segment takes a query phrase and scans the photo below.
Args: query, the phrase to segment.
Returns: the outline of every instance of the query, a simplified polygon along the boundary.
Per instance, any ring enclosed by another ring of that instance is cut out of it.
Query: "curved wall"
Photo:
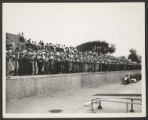
[[[26,76],[13,76],[7,79],[6,80],[6,98],[7,102],[22,99],[28,97],[35,97],[40,96],[51,95],[57,92],[75,90],[82,88],[80,87],[93,86],[99,86],[105,84],[111,83],[115,83],[120,82],[120,79],[127,74],[129,75],[138,73],[142,72],[139,70],[135,70],[131,71],[119,71],[103,72],[85,73],[79,73],[65,74],[47,75]]]

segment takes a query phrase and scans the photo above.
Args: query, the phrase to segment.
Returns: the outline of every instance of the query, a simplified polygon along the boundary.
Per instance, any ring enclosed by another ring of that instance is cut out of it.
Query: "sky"
[[[56,43],[65,45],[70,46],[76,46],[89,41],[98,40],[103,40],[111,44],[115,44],[116,48],[116,52],[112,55],[119,56],[129,56],[129,49],[133,48],[136,49],[138,54],[140,55],[143,53],[145,44],[145,4],[141,2],[142,3],[133,3],[127,2],[129,3],[3,3],[3,34],[5,35],[6,32],[16,34],[23,32],[25,38],[33,40],[38,42],[42,40],[46,43]]]

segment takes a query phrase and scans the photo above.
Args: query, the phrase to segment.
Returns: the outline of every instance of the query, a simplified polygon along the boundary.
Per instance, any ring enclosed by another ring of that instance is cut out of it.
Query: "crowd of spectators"
[[[29,75],[50,74],[69,73],[88,72],[109,71],[130,70],[141,69],[141,65],[137,63],[131,61],[125,58],[116,57],[109,55],[98,54],[95,52],[90,51],[82,52],[78,51],[75,47],[68,47],[64,45],[48,43],[45,44],[42,40],[38,43],[29,39],[28,41],[27,39],[25,46],[21,48],[12,49],[11,44],[7,45],[6,58],[6,74],[9,75]]]

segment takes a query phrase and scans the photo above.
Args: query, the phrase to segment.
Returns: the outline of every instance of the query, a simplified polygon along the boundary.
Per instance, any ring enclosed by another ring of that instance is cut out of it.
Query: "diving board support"
[[[128,114],[128,101],[126,104],[126,111]]]
[[[130,112],[134,112],[133,105],[133,99],[131,99],[131,108]]]
[[[102,109],[101,100],[99,100],[99,102],[98,109]]]
[[[93,98],[91,101],[91,110],[94,114],[93,103]]]

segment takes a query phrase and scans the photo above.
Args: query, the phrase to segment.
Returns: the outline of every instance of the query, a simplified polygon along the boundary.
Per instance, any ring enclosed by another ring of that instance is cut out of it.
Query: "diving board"
[[[92,96],[100,96],[98,97],[103,96],[117,96],[124,97],[128,96],[129,98],[129,96],[134,97],[141,97],[143,95],[141,94],[127,94],[123,93],[125,94],[122,93],[120,94],[95,94]]]
[[[120,93],[122,94],[96,94],[92,95],[93,97],[93,99],[91,99],[91,109],[93,113],[94,111],[93,104],[95,103],[99,104],[98,107],[98,109],[102,109],[102,107],[101,102],[104,101],[109,102],[122,103],[126,105],[126,112],[128,112],[128,107],[129,103],[131,105],[131,109],[130,112],[134,112],[133,106],[134,104],[141,105],[142,105],[142,94],[124,94]],[[137,101],[139,102],[134,102]]]

